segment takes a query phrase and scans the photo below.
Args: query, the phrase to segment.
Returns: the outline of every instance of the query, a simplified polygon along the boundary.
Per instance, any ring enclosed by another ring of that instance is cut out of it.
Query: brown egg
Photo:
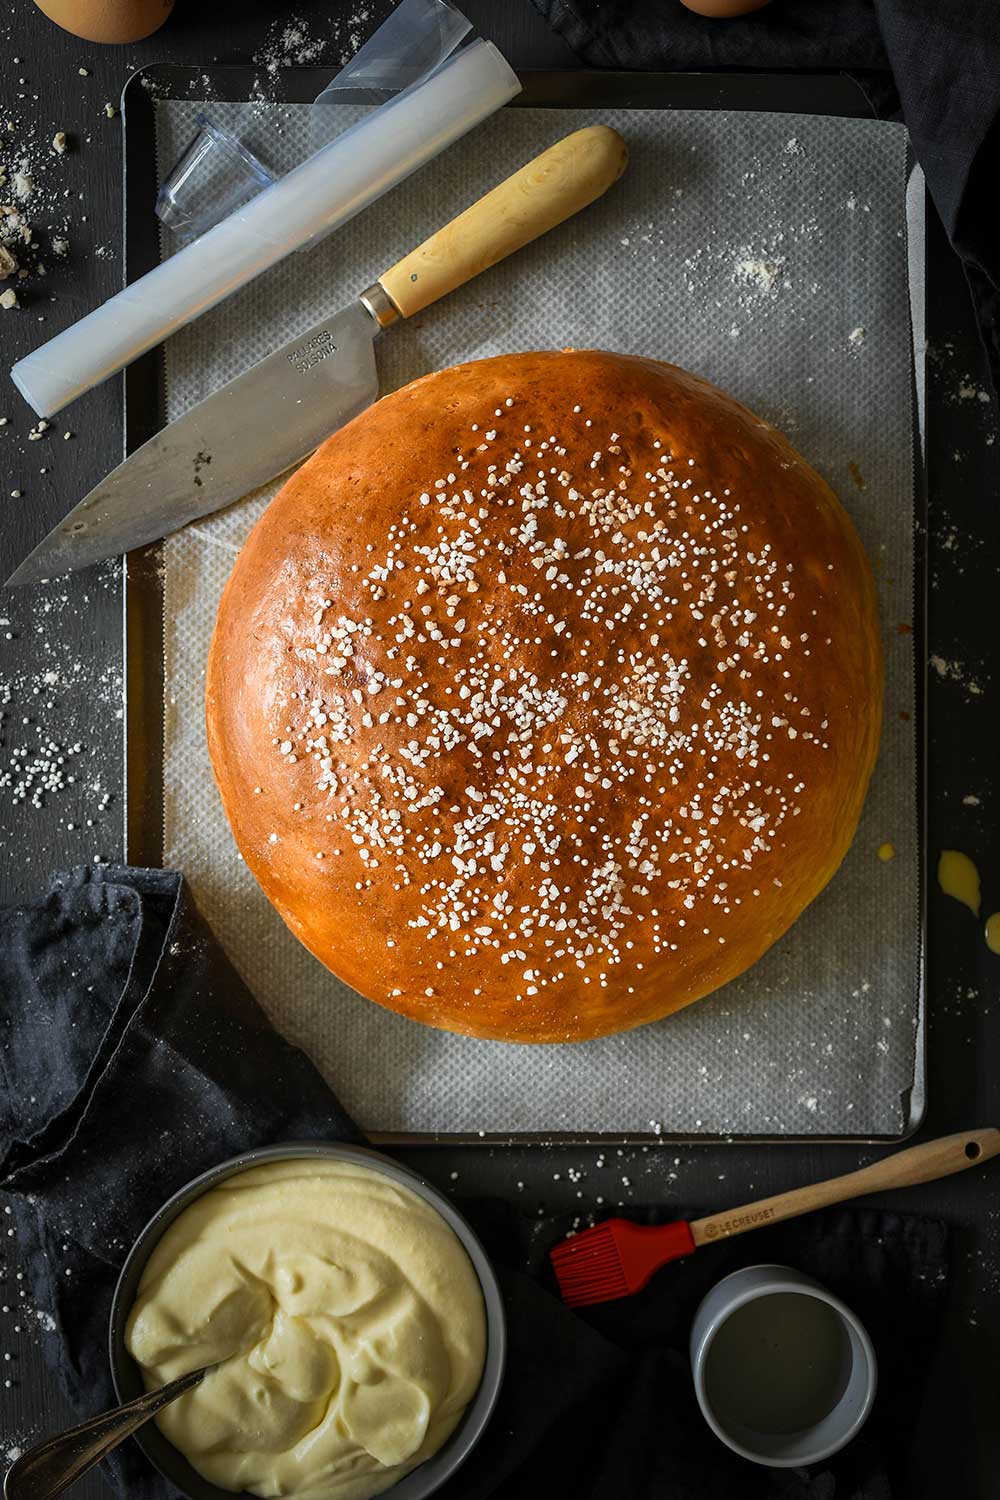
[[[680,0],[688,9],[697,14],[707,18],[720,19],[741,17],[764,7],[770,0]]]
[[[174,0],[34,0],[41,12],[66,31],[88,41],[110,44],[134,42],[151,35],[165,22],[173,8]]]

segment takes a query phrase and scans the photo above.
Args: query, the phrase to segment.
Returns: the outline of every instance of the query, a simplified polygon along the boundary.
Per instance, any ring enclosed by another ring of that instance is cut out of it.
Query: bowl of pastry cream
[[[139,1237],[123,1268],[111,1308],[110,1349],[114,1384],[122,1402],[201,1366],[211,1366],[203,1380],[134,1434],[147,1457],[189,1500],[227,1500],[233,1493],[296,1500],[361,1500],[391,1492],[392,1500],[425,1500],[467,1458],[489,1421],[503,1378],[506,1338],[502,1300],[494,1273],[474,1232],[446,1198],[417,1175],[379,1153],[350,1145],[307,1143],[265,1147],[223,1163],[197,1177],[164,1205]]]

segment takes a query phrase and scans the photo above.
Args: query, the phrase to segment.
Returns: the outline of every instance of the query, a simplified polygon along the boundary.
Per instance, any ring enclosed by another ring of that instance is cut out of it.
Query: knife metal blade
[[[423,309],[580,211],[609,189],[625,168],[629,152],[620,134],[605,125],[592,125],[571,133],[520,168],[402,258],[343,311],[272,354],[209,397],[140,448],[90,493],[16,570],[8,583],[21,584],[67,572],[157,539],[236,500],[308,455],[326,436],[364,410],[378,396],[373,341],[380,330]]]
[[[305,458],[330,434],[367,408],[379,394],[373,339],[391,319],[381,302],[367,303],[376,286],[353,303],[269,355],[206,398],[135,451],[80,502],[34,550],[7,581],[12,587],[56,576],[147,544],[230,504]]]

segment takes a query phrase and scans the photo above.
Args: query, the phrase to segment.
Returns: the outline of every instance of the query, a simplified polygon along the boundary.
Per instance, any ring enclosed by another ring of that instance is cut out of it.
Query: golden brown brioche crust
[[[244,859],[289,927],[323,963],[365,996],[424,1023],[482,1037],[531,1042],[580,1041],[656,1020],[742,974],[789,926],[835,873],[853,837],[877,751],[882,703],[881,653],[872,573],[855,529],[829,488],[774,429],[707,382],[668,364],[594,351],[499,356],[434,373],[387,397],[329,439],[280,491],[242,550],[221,602],[206,675],[209,749],[226,812]]]

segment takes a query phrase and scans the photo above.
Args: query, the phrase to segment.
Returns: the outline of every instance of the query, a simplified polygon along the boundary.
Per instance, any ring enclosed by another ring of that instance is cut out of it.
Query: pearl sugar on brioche
[[[742,974],[790,925],[836,871],[853,837],[876,754],[881,720],[882,658],[871,570],[853,525],[828,487],[775,430],[707,382],[665,363],[598,352],[504,355],[431,374],[384,399],[333,436],[284,486],[245,544],[221,602],[207,673],[208,733],[215,775],[240,852],[286,923],[320,960],[367,997],[425,1023],[473,1035],[524,1042],[581,1041],[658,1019]]]

